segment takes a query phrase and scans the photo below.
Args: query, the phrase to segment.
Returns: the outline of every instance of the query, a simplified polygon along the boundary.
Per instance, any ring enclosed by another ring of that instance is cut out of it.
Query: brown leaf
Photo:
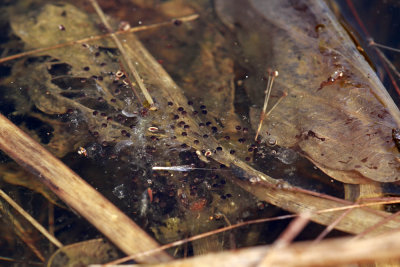
[[[400,179],[400,162],[396,159],[399,155],[391,136],[392,129],[398,127],[400,120],[400,112],[371,68],[357,50],[349,37],[322,1],[299,1],[295,3],[288,1],[264,1],[250,0],[234,6],[223,0],[217,2],[217,8],[222,19],[230,28],[236,31],[247,58],[252,66],[256,66],[255,73],[246,83],[249,95],[256,104],[262,105],[265,84],[261,80],[268,67],[278,70],[279,75],[273,88],[271,107],[283,91],[289,94],[264,122],[261,134],[265,139],[271,137],[275,138],[280,146],[297,149],[331,177],[346,183],[366,183],[368,179],[381,182],[394,182]],[[252,109],[251,114],[253,129],[257,128],[260,109]]]
[[[116,259],[120,256],[116,248],[108,242],[102,239],[95,239],[68,245],[63,247],[57,250],[49,259],[47,265],[48,267],[57,266],[84,266],[92,264],[100,264],[109,262]]]
[[[62,205],[56,195],[47,187],[42,183],[35,179],[33,175],[21,169],[14,163],[10,163],[8,164],[4,164],[0,165],[1,177],[4,182],[15,185],[23,186],[41,194],[50,202],[61,207]]]

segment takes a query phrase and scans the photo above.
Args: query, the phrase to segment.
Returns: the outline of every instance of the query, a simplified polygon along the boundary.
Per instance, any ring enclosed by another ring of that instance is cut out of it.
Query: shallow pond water
[[[292,36],[307,48],[314,47],[305,41],[323,34],[324,24],[315,24],[311,31],[294,28],[294,33],[281,36],[282,26],[267,20],[253,10],[254,20],[240,19],[240,4],[247,8],[248,1],[239,1],[236,6],[228,5],[228,1],[216,1],[214,6],[208,1],[98,1],[114,29],[168,23],[135,33],[138,39],[120,35],[123,44],[142,44],[153,57],[134,58],[133,61],[158,110],[154,111],[151,104],[132,75],[122,53],[108,36],[97,40],[78,41],[91,36],[106,34],[107,29],[88,2],[30,1],[2,2],[0,24],[2,34],[0,44],[2,57],[70,42],[65,46],[35,53],[0,63],[0,111],[66,164],[163,245],[170,242],[248,220],[288,214],[278,205],[273,205],[239,183],[255,180],[255,173],[262,172],[278,184],[282,182],[303,189],[344,199],[343,181],[348,183],[348,174],[361,167],[359,161],[339,168],[328,160],[319,159],[331,154],[332,146],[324,147],[317,151],[321,157],[309,146],[333,139],[318,124],[327,122],[320,118],[324,116],[304,101],[296,102],[309,94],[298,91],[296,86],[316,86],[310,95],[325,94],[351,109],[355,103],[383,120],[372,127],[383,136],[376,143],[394,155],[395,148],[387,130],[394,127],[395,119],[383,112],[375,98],[364,100],[350,95],[343,104],[344,97],[329,90],[331,83],[335,89],[364,86],[363,81],[354,78],[357,74],[345,64],[341,65],[346,81],[326,75],[333,68],[339,68],[335,58],[327,62],[319,61],[318,56],[333,56],[320,47],[313,63],[328,66],[305,81],[305,72],[289,73],[290,68],[298,65],[300,70],[312,61],[306,54],[297,54],[296,47],[286,46]],[[51,226],[55,236],[65,244],[101,237],[100,233],[72,211],[43,186],[34,182],[34,177],[21,169],[3,153],[1,188],[6,191],[46,227]],[[191,243],[168,252],[177,257],[198,255],[213,251],[272,243],[287,226],[288,220],[248,226]],[[5,238],[0,241],[0,256],[37,262],[40,257],[15,236],[12,222],[17,215],[4,205],[4,222],[0,230]],[[267,67],[283,69],[272,88],[270,107],[277,103],[283,93],[289,94],[265,120],[260,139],[254,140],[268,80]],[[54,250],[36,231],[26,225],[30,242],[46,260]],[[284,41],[283,49],[296,56],[297,61],[279,62],[277,41]],[[315,238],[322,229],[320,225],[312,224],[299,236],[298,240]],[[273,28],[270,36],[258,35],[256,25],[261,21],[265,22],[258,32]],[[294,5],[295,15],[310,12],[306,6]],[[361,171],[354,184],[372,174]],[[182,17],[197,13],[200,17],[186,22]],[[180,171],[154,170],[154,167],[175,167]],[[368,168],[392,172],[378,164]],[[376,180],[386,182],[388,178],[383,175]],[[394,194],[398,191],[393,187],[387,192]],[[293,84],[302,77],[301,85]],[[394,100],[399,99],[391,90]],[[344,234],[338,231],[331,236]]]

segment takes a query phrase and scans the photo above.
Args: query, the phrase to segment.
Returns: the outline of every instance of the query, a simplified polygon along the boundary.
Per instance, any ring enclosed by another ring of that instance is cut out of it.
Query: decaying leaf
[[[49,259],[47,263],[47,267],[68,266],[86,266],[90,264],[101,264],[109,262],[118,258],[120,254],[117,249],[113,245],[106,241],[102,239],[94,239],[87,241],[81,242],[70,245],[65,246],[56,251]]]
[[[60,205],[58,198],[43,184],[36,180],[31,173],[29,173],[21,169],[14,163],[10,163],[8,164],[4,164],[0,165],[1,179],[7,183],[16,185],[23,186],[41,194],[48,200],[54,204]]]
[[[273,102],[277,100],[283,91],[289,94],[265,121],[261,133],[264,138],[275,138],[280,146],[297,149],[329,175],[338,180],[348,183],[364,183],[370,180],[382,182],[397,182],[400,177],[398,155],[391,134],[393,128],[398,128],[400,120],[400,112],[371,68],[356,48],[346,33],[322,1],[242,1],[236,5],[231,5],[229,1],[217,1],[217,9],[222,20],[237,33],[237,37],[244,49],[243,64],[252,67],[255,74],[246,81],[246,87],[249,95],[254,102],[261,106],[265,85],[261,80],[268,67],[279,70],[279,74],[273,89]],[[252,109],[251,115],[253,128],[257,128],[260,109]]]

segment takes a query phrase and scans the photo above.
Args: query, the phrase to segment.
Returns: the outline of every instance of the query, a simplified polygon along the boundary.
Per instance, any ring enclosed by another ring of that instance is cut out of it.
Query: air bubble
[[[135,112],[134,108],[132,104],[133,100],[132,98],[127,98],[123,101],[125,101],[126,105],[124,109],[123,109],[121,113],[126,117],[134,117],[136,115]]]
[[[112,192],[118,199],[122,199],[125,198],[125,191],[124,184],[122,184],[120,185],[115,187]]]
[[[124,140],[119,142],[115,145],[114,150],[117,153],[119,153],[123,148],[133,145],[133,141],[128,139],[129,140]]]
[[[298,156],[296,152],[290,149],[288,149],[280,148],[277,154],[277,158],[283,163],[288,165],[294,163],[296,160]]]

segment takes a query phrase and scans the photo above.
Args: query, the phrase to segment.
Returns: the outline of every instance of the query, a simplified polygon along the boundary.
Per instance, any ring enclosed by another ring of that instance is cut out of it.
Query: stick
[[[270,249],[264,258],[256,267],[273,266],[271,264],[274,258],[274,254],[278,251],[288,246],[294,239],[305,227],[309,223],[311,212],[307,212],[301,214],[291,222],[284,232],[280,236],[272,245]]]
[[[371,238],[352,241],[350,237],[325,240],[317,244],[312,244],[312,242],[297,242],[281,249],[276,249],[269,266],[279,267],[298,266],[340,266],[353,263],[364,262],[385,261],[400,258],[400,232],[396,232],[377,236]],[[257,266],[271,249],[271,246],[259,246],[257,247],[247,248],[217,253],[212,253],[201,256],[193,257],[186,259],[179,259],[168,263],[151,265],[154,267],[170,267],[174,266],[185,267],[200,266],[215,267],[219,266],[244,267]],[[149,267],[149,265],[133,265],[138,266]],[[132,265],[119,265],[122,266],[134,266]],[[93,267],[101,265],[90,265]]]
[[[159,245],[128,217],[63,163],[6,118],[0,114],[0,148],[12,158],[20,165],[37,176],[39,180],[49,187],[55,194],[72,208],[84,217],[123,251],[128,254],[133,254],[157,248]],[[141,257],[137,261],[152,263],[168,261],[172,258],[166,252],[159,252],[154,255]]]

